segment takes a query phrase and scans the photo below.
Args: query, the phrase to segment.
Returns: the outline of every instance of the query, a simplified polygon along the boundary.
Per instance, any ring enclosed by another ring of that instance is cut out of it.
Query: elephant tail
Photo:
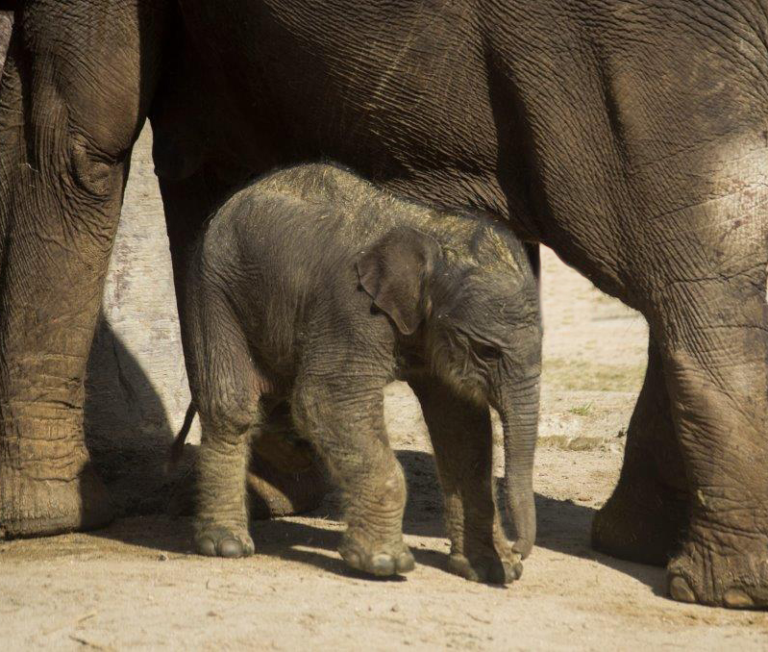
[[[166,467],[166,471],[172,471],[176,466],[183,455],[184,446],[197,410],[194,402],[190,402],[186,412],[183,424],[170,447],[169,452],[169,458]]]

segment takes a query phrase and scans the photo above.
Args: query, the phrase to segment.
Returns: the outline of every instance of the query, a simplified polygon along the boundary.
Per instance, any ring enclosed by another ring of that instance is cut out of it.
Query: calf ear
[[[425,277],[430,273],[439,252],[439,246],[434,239],[409,227],[398,227],[385,235],[368,250],[362,253],[356,264],[360,285],[373,300],[373,303],[393,320],[400,332],[407,335],[415,332],[425,316],[425,303],[423,295]]]

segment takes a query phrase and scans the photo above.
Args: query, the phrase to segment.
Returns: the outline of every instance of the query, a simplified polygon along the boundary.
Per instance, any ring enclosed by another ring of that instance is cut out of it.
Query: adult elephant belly
[[[214,88],[215,103],[203,106],[210,98],[197,97],[187,111],[199,111],[198,122],[204,122],[209,158],[248,161],[251,173],[274,165],[324,157],[347,165],[404,195],[437,204],[475,208],[509,220],[514,229],[527,239],[540,239],[528,202],[531,166],[519,145],[523,121],[516,113],[516,101],[497,82],[503,71],[490,65],[485,50],[487,45],[472,3],[335,3],[332,7],[316,2],[234,2],[225,13],[210,3],[188,0],[180,3],[190,45],[184,56],[193,60],[194,87]],[[223,49],[217,45],[225,40],[231,46]]]
[[[195,118],[214,136],[192,146],[198,163],[181,174],[168,166],[167,207],[184,203],[183,178],[228,186],[220,170],[262,171],[272,165],[324,156],[341,162],[399,192],[424,201],[484,210],[503,218],[524,237],[545,242],[602,288],[640,310],[650,322],[649,373],[629,430],[625,463],[617,491],[594,523],[595,546],[624,558],[668,564],[669,591],[675,599],[735,607],[768,606],[768,437],[768,320],[765,300],[768,220],[766,191],[768,106],[768,56],[761,36],[767,26],[758,2],[741,1],[737,11],[690,12],[678,2],[644,4],[642,15],[609,3],[463,1],[444,3],[272,0],[228,3],[226,13],[212,3],[182,0],[188,73],[210,87],[217,102]],[[236,125],[216,133],[215,120]],[[181,112],[194,113],[194,101]]]

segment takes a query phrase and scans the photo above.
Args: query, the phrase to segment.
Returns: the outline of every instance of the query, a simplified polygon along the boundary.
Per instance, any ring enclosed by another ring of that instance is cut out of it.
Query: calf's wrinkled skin
[[[10,536],[42,534],[100,525],[109,517],[82,442],[82,380],[126,176],[129,151],[147,115],[154,125],[156,167],[161,179],[181,314],[188,256],[197,231],[212,208],[246,178],[292,162],[329,157],[402,196],[437,206],[485,211],[508,223],[519,236],[550,247],[602,289],[638,309],[650,323],[649,368],[628,432],[625,459],[617,489],[593,521],[594,547],[624,559],[668,565],[668,591],[677,600],[732,607],[768,607],[768,314],[766,310],[768,98],[768,9],[765,0],[458,0],[447,2],[400,0],[230,0],[85,0],[75,3],[27,0],[19,7],[0,91],[0,529]]]
[[[312,444],[343,491],[348,528],[339,550],[349,566],[376,576],[409,572],[415,563],[401,536],[406,494],[404,474],[388,443],[383,414],[383,387],[397,378],[410,382],[423,407],[445,492],[448,533],[451,541],[450,569],[469,579],[505,584],[518,578],[535,537],[532,467],[537,426],[541,344],[537,286],[524,248],[510,230],[489,220],[433,210],[398,199],[338,167],[312,163],[272,173],[238,191],[215,212],[192,259],[186,287],[187,321],[181,325],[190,344],[189,379],[203,431],[198,463],[199,485],[196,549],[204,555],[235,557],[252,554],[244,489],[249,438],[261,439],[260,422],[278,405],[287,403],[297,432]],[[513,546],[503,534],[493,495],[492,448],[489,403],[500,412],[505,435],[508,504],[517,535]]]

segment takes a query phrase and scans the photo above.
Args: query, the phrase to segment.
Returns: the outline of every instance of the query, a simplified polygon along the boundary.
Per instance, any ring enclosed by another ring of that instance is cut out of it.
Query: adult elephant
[[[630,427],[624,465],[616,492],[594,521],[594,546],[622,558],[667,563],[670,594],[679,600],[735,607],[768,606],[768,412],[766,275],[768,260],[768,16],[762,0],[604,2],[599,0],[234,0],[224,4],[193,0],[85,0],[75,4],[30,0],[17,10],[17,21],[0,93],[0,526],[11,536],[98,525],[105,516],[81,441],[83,373],[119,211],[131,145],[148,115],[155,131],[155,160],[166,211],[177,287],[184,284],[184,265],[194,235],[213,205],[243,178],[287,162],[325,156],[342,162],[397,192],[429,203],[481,210],[504,220],[524,238],[550,246],[601,288],[642,312],[650,324],[649,367]]]

